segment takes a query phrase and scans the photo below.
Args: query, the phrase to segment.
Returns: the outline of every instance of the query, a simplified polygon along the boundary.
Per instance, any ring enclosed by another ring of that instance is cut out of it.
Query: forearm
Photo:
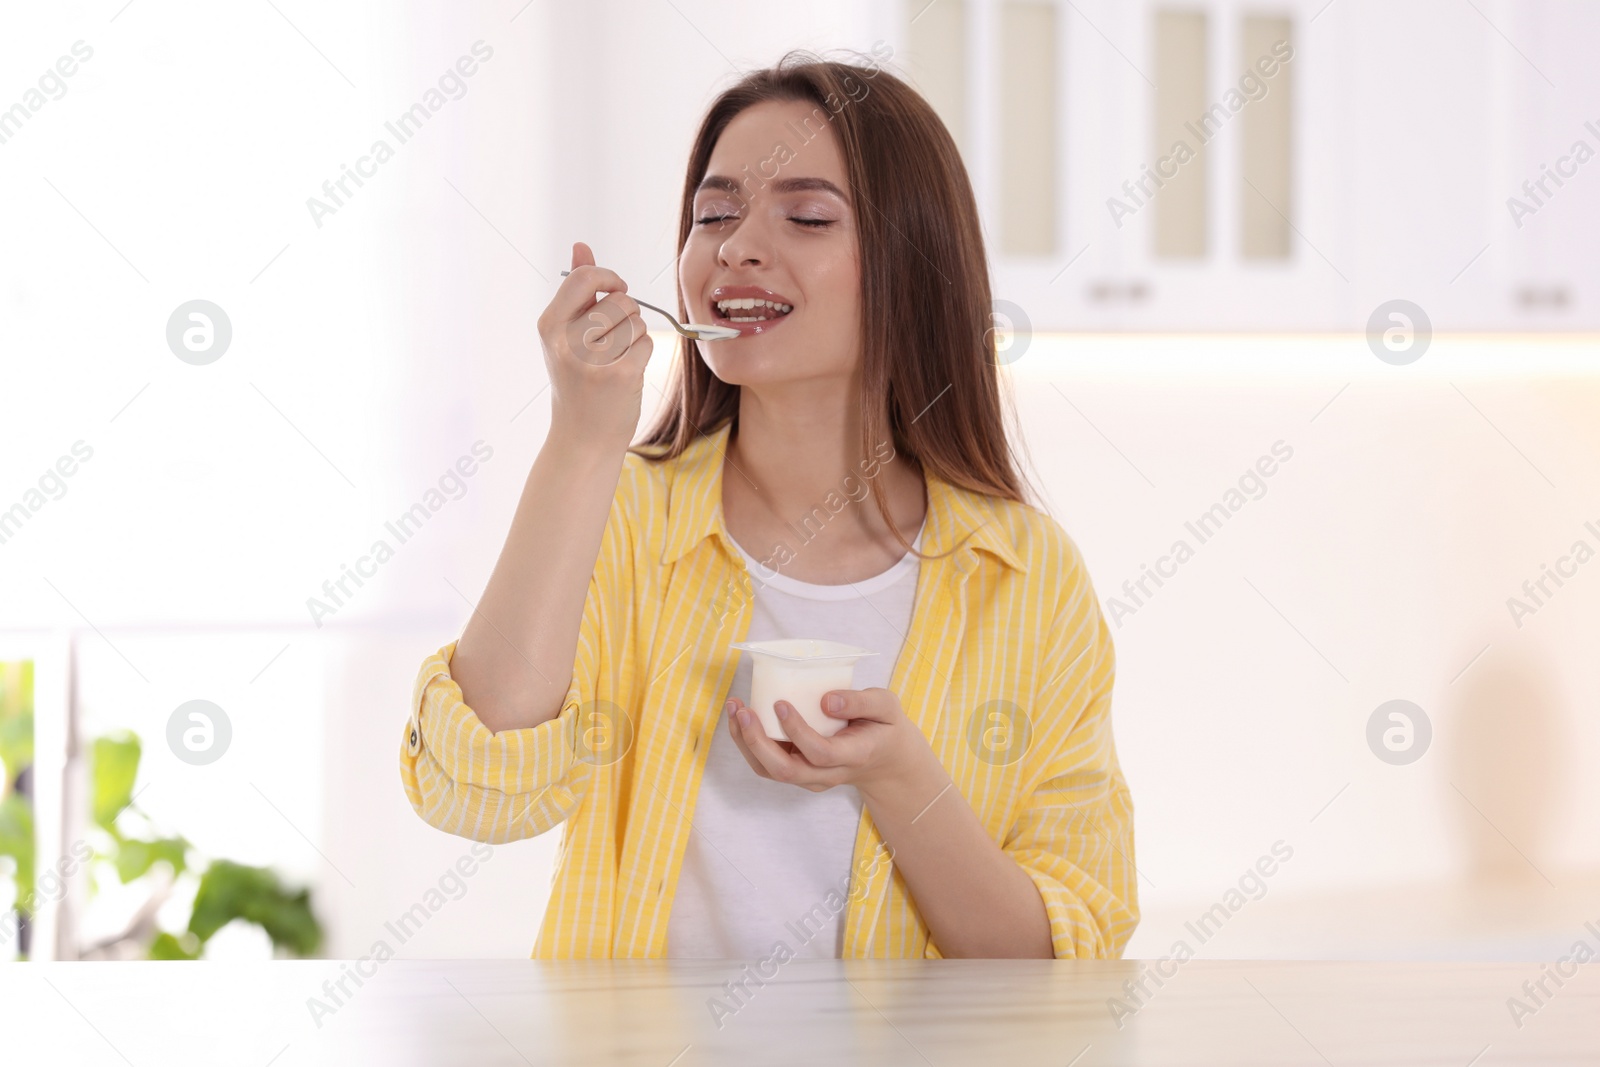
[[[903,778],[860,789],[866,806],[888,846],[939,951],[945,958],[1055,958],[1050,924],[1044,901],[1031,877],[989,835],[971,807],[931,750]]]

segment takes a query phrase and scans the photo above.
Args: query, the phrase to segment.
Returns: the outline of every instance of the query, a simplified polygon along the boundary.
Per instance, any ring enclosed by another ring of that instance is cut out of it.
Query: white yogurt
[[[826,715],[821,708],[821,699],[828,691],[852,689],[854,665],[859,658],[879,653],[836,642],[813,639],[781,639],[768,641],[735,643],[730,646],[753,656],[751,706],[757,714],[767,736],[777,740],[789,740],[776,715],[775,704],[780,699],[793,706],[807,723],[822,736],[831,736],[848,724],[848,720]]]

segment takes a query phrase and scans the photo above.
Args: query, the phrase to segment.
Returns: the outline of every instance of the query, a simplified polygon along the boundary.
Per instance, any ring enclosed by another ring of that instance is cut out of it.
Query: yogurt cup
[[[821,698],[829,691],[853,688],[854,664],[858,659],[880,653],[836,642],[816,639],[793,638],[753,642],[733,643],[730,647],[744,651],[752,657],[751,707],[757,714],[767,736],[780,741],[789,741],[776,716],[775,703],[781,699],[792,705],[807,723],[822,736],[831,736],[848,724],[847,720],[826,715],[821,709]]]

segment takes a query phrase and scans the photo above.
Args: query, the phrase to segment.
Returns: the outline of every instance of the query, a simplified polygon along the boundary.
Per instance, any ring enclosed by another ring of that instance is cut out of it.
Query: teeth
[[[758,307],[768,308],[783,313],[787,313],[792,310],[792,305],[759,298],[733,298],[716,301],[716,307],[723,312],[752,309]],[[736,317],[732,321],[761,321],[759,317]]]

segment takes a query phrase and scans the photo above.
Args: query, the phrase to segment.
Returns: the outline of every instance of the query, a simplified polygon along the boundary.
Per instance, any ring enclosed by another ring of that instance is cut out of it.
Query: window
[[[1292,234],[1288,219],[1293,218],[1291,162],[1292,64],[1279,61],[1291,36],[1291,20],[1281,17],[1245,16],[1240,28],[1241,83],[1249,85],[1249,102],[1241,114],[1240,185],[1240,253],[1244,259],[1288,259]]]
[[[1207,254],[1209,141],[1216,131],[1207,121],[1207,16],[1203,12],[1158,10],[1154,22],[1155,74],[1156,83],[1152,153],[1158,168],[1163,183],[1155,196],[1154,253],[1159,258],[1202,258]]]
[[[917,87],[943,121],[964,157],[970,154],[967,112],[968,75],[966,57],[966,5],[960,0],[912,0],[913,10],[909,27],[910,59],[917,76]]]
[[[1051,255],[1057,250],[1057,203],[1060,186],[1057,162],[1057,10],[1054,4],[1008,0],[1000,6],[999,116],[1001,177],[999,213],[1001,250],[1013,255]]]

